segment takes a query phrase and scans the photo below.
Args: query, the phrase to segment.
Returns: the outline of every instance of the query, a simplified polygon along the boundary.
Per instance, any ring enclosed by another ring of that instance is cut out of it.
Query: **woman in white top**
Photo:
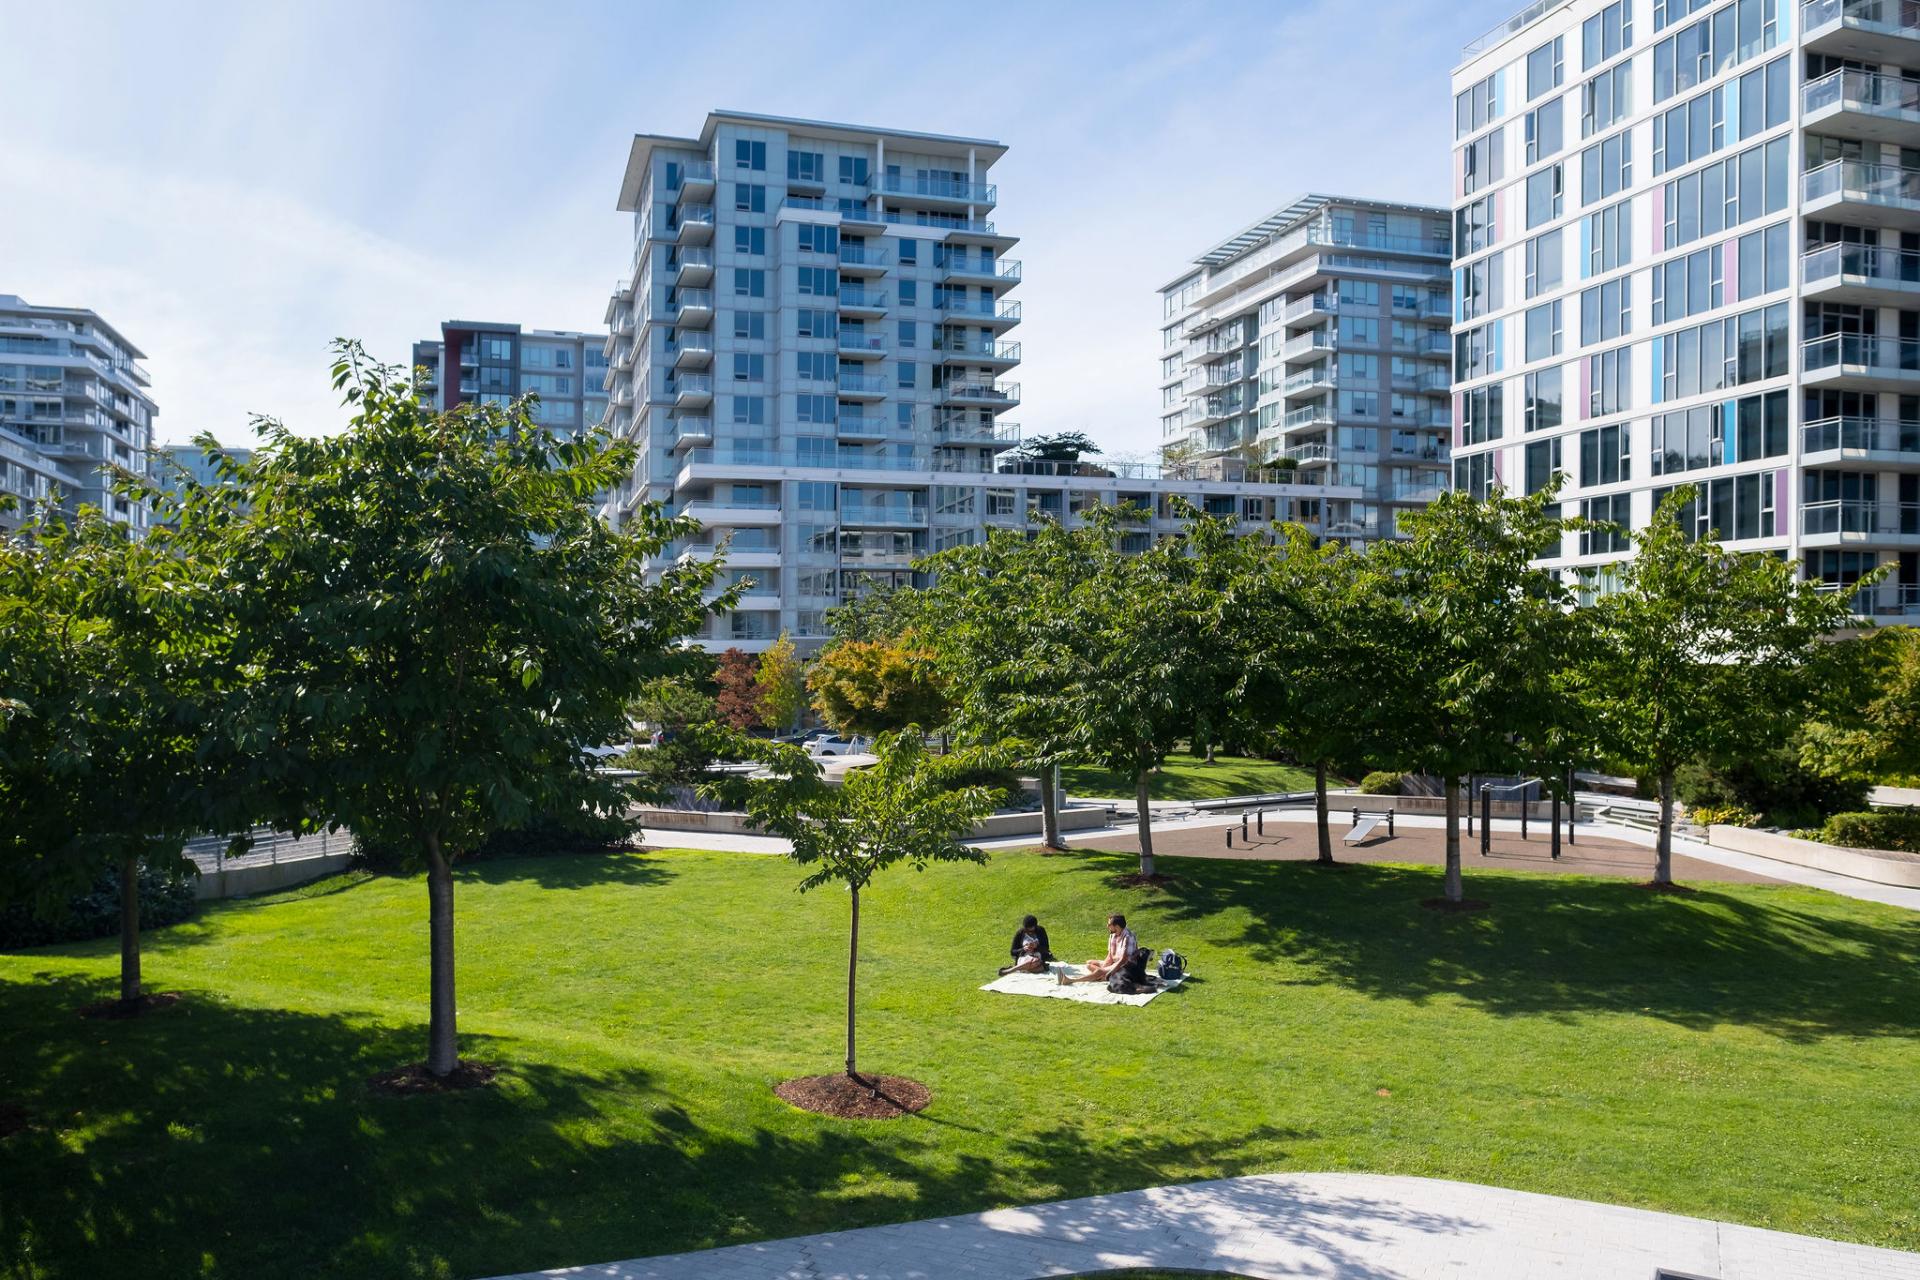
[[[1108,917],[1109,942],[1105,957],[1088,961],[1084,975],[1069,978],[1064,972],[1059,977],[1059,984],[1103,982],[1130,960],[1137,946],[1135,935],[1127,926],[1123,914],[1115,913]]]

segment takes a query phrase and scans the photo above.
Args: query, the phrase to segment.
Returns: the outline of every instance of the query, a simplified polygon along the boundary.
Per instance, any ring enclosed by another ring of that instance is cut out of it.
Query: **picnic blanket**
[[[1064,999],[1104,1005],[1144,1005],[1166,991],[1181,986],[1186,977],[1165,982],[1157,989],[1132,996],[1110,992],[1102,982],[1060,986],[1057,975],[1063,971],[1072,977],[1086,972],[1084,965],[1053,963],[1045,973],[1010,973],[980,987],[984,991]]]

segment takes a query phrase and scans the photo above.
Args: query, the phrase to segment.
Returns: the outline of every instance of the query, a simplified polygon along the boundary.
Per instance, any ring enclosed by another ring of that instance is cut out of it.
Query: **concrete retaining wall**
[[[1715,825],[1708,827],[1708,841],[1711,845],[1886,885],[1920,888],[1920,856],[1898,852],[1844,848],[1784,835],[1728,825]]]
[[[293,859],[285,862],[231,867],[213,871],[204,870],[195,881],[195,896],[199,901],[248,896],[289,888],[343,871],[348,866],[349,854],[343,851],[339,853]]]
[[[683,831],[737,834],[761,834],[743,812],[707,811],[643,808],[634,813],[644,835],[648,831]],[[1037,810],[989,815],[974,827],[972,838],[984,839],[1027,834],[1038,835],[1042,829],[1042,814]],[[1086,830],[1110,825],[1113,810],[1106,806],[1072,806],[1059,811],[1059,824],[1062,831]]]

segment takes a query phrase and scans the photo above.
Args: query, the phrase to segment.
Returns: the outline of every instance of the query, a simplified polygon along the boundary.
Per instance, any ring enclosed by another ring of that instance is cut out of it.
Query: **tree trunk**
[[[1672,849],[1674,774],[1669,768],[1660,774],[1660,821],[1657,844],[1657,854],[1654,884],[1664,886],[1672,884]]]
[[[454,889],[450,865],[442,849],[438,833],[431,833],[426,837],[430,910],[430,1013],[427,1069],[434,1076],[444,1077],[454,1070],[458,1063],[455,990],[454,913]]]
[[[120,868],[120,951],[121,955],[120,998],[123,1003],[137,1000],[142,993],[141,958],[140,954],[138,856],[130,853],[122,856]]]
[[[857,1079],[855,1028],[855,1002],[859,925],[859,890],[857,886],[851,886],[851,914],[846,1013],[846,1053],[845,1064],[847,1077]]]
[[[1152,877],[1155,873],[1154,858],[1152,844],[1150,797],[1150,770],[1141,768],[1136,776],[1137,822],[1140,848],[1139,859],[1139,874],[1144,877]]]
[[[1463,901],[1460,834],[1460,780],[1455,774],[1444,777],[1446,827],[1444,896],[1447,901],[1457,903]]]
[[[1043,848],[1050,850],[1062,849],[1066,847],[1060,837],[1057,801],[1059,772],[1057,764],[1042,769],[1040,779],[1042,798],[1043,836]]]
[[[1329,812],[1327,788],[1327,762],[1319,759],[1315,764],[1315,785],[1316,819],[1318,846],[1318,863],[1328,865],[1334,864],[1330,832]]]

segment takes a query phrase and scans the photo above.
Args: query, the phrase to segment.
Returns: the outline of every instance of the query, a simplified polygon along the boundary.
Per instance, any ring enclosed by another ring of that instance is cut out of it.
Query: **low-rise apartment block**
[[[448,409],[460,404],[482,402],[505,403],[522,394],[538,394],[535,419],[553,430],[571,432],[601,424],[606,415],[606,334],[574,331],[523,329],[517,324],[450,320],[442,324],[440,339],[414,343],[412,365],[427,372],[424,393],[437,408]]]

